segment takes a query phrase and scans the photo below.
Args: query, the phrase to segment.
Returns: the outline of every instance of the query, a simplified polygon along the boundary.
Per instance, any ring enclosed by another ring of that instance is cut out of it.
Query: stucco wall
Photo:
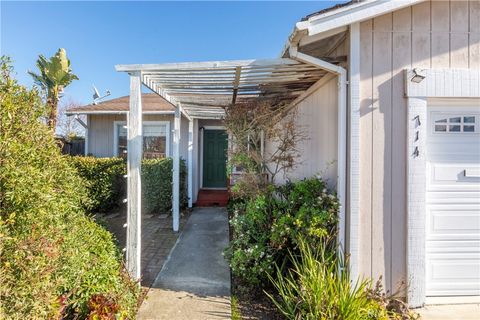
[[[361,60],[360,67],[361,79],[360,90],[361,108],[360,131],[360,239],[360,267],[363,274],[375,278],[382,276],[386,289],[395,292],[406,276],[406,121],[407,109],[404,94],[403,69],[415,67],[430,68],[480,68],[480,1],[427,1],[417,5],[375,18],[361,23]]]

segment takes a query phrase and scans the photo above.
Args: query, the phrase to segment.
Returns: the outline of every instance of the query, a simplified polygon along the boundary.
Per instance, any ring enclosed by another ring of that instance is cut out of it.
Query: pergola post
[[[141,163],[143,147],[141,85],[141,72],[132,72],[130,75],[130,105],[127,117],[127,213],[127,225],[126,258],[127,270],[132,278],[139,281],[141,274],[141,268],[140,264],[141,258]]]
[[[188,177],[188,206],[190,209],[193,205],[193,128],[194,126],[193,119],[189,119],[188,138],[188,173],[187,171]]]
[[[173,199],[172,204],[173,226],[173,231],[176,232],[179,230],[179,222],[180,200],[180,141],[181,119],[181,112],[180,107],[176,107],[175,110],[174,126],[173,139],[173,176],[172,191]]]

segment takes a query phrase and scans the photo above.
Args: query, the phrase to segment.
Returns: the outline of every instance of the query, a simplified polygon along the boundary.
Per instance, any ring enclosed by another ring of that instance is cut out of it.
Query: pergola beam
[[[159,64],[140,64],[120,65],[116,65],[116,70],[126,72],[143,71],[180,70],[184,69],[190,72],[192,69],[196,70],[226,68],[234,68],[238,66],[265,67],[292,65],[300,64],[299,62],[291,59],[261,59],[257,60],[242,60],[220,61],[194,62]]]

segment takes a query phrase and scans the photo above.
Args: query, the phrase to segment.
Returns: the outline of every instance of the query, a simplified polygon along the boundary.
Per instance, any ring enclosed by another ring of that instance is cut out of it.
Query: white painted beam
[[[196,62],[175,63],[159,64],[141,64],[119,65],[115,66],[116,71],[122,72],[145,71],[175,70],[187,70],[192,69],[199,70],[217,68],[234,68],[238,66],[260,67],[264,66],[268,67],[278,65],[295,65],[299,63],[294,60],[286,58],[284,59],[280,58],[278,59],[269,59],[247,60],[216,61]]]
[[[337,75],[338,75],[343,72],[345,72],[345,69],[341,67],[325,61],[309,55],[299,52],[296,47],[290,47],[289,51],[290,57],[304,63],[314,65],[322,69],[333,73]]]
[[[173,140],[173,174],[172,193],[173,197],[172,202],[173,229],[176,233],[179,229],[180,202],[180,150],[181,116],[181,112],[180,107],[176,107],[175,110]]]
[[[193,119],[189,119],[188,136],[188,188],[188,206],[190,209],[193,205],[193,138],[194,134],[193,130],[194,128],[194,124]]]
[[[130,109],[127,118],[127,193],[127,229],[126,258],[127,270],[133,279],[139,280],[141,276],[141,174],[141,163],[143,147],[142,124],[141,78],[140,72],[130,74]]]

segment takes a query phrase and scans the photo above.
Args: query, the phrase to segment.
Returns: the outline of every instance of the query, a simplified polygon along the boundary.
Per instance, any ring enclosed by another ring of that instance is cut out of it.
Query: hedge
[[[108,212],[119,206],[121,199],[125,194],[125,185],[123,176],[126,172],[126,166],[124,160],[120,158],[103,158],[72,156],[67,156],[71,164],[76,168],[78,173],[86,182],[88,193],[88,198],[84,205],[85,209],[89,212]]]
[[[144,159],[142,163],[142,189],[143,209],[145,214],[160,213],[170,213],[172,206],[172,178],[173,158],[165,158],[163,159]],[[184,159],[180,160],[180,207],[183,208],[187,206],[188,201],[186,179],[187,171]]]
[[[67,157],[73,166],[77,169],[78,173],[86,182],[88,193],[88,199],[83,204],[86,210],[93,213],[102,212],[109,212],[118,208],[122,201],[126,196],[126,182],[123,177],[126,172],[126,164],[124,160],[120,158],[71,157]],[[172,206],[172,174],[173,162],[172,158],[165,158],[161,159],[144,159],[142,162],[142,193],[143,213],[148,214],[154,214],[169,213]],[[180,163],[180,204],[182,208],[186,207],[188,200],[186,187],[186,168],[185,161],[182,159]]]
[[[59,150],[54,140],[54,133],[40,120],[46,112],[37,91],[27,89],[10,78],[10,66],[2,59],[0,65],[0,235],[0,319],[80,319],[93,318],[104,310],[94,301],[103,301],[113,307],[108,311],[110,318],[125,319],[135,317],[139,288],[126,274],[118,251],[110,233],[85,215],[83,207],[87,193],[86,185]]]

